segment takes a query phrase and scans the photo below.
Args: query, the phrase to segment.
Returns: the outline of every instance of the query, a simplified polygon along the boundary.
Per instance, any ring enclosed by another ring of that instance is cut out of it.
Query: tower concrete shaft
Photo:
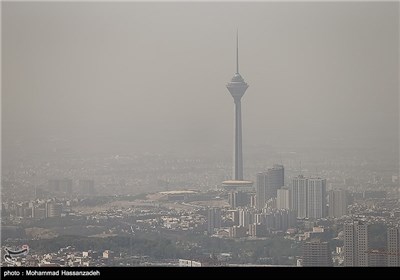
[[[235,104],[235,124],[234,131],[235,129],[234,136],[234,162],[235,160],[234,167],[234,173],[233,175],[235,180],[243,180],[243,168],[242,147],[242,131],[241,110],[241,100],[239,100],[234,102]]]
[[[243,180],[243,167],[242,144],[242,131],[241,108],[241,99],[248,87],[248,85],[243,79],[239,73],[238,52],[238,34],[237,34],[236,57],[236,72],[232,79],[226,86],[229,91],[233,97],[235,106],[234,109],[234,152],[233,159],[234,157],[233,176],[233,180]]]

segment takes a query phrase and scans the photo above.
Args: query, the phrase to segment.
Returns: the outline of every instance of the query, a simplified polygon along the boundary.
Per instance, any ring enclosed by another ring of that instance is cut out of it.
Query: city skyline
[[[399,266],[400,252],[399,121],[400,3],[242,2],[127,2],[2,2],[2,105],[1,250],[5,252],[0,261],[5,276],[16,276],[23,267],[22,277],[49,273],[33,267],[53,267],[51,274],[86,274],[91,266],[93,275],[101,275],[109,267],[166,266],[170,267],[317,266]],[[250,84],[251,91],[242,108],[242,99]]]

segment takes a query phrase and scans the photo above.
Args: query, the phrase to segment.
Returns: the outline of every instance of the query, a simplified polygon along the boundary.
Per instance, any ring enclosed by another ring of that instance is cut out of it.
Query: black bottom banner
[[[348,277],[355,274],[357,277],[368,276],[374,276],[381,277],[391,272],[400,273],[400,267],[396,268],[378,267],[380,268],[359,268],[325,267],[267,267],[1,267],[1,279],[24,279],[41,278],[54,279],[75,277],[89,279],[108,279],[114,277],[121,279],[130,278],[130,279],[143,276],[148,277],[155,276],[179,278],[182,277],[201,277],[236,276],[251,277],[257,273],[265,273],[269,276],[275,275],[279,277],[289,276],[293,277],[311,277],[316,276],[320,277],[329,276],[344,276]]]

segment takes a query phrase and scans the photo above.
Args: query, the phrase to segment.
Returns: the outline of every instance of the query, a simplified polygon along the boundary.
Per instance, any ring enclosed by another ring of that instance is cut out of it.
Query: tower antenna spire
[[[239,53],[238,46],[238,29],[237,27],[236,45],[237,49],[236,47],[236,73],[239,73],[239,58],[238,51]]]

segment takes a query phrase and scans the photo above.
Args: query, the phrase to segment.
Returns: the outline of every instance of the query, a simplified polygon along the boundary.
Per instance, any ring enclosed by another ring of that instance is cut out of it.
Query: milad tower
[[[228,82],[226,86],[228,90],[232,96],[234,100],[234,143],[233,160],[234,158],[233,167],[233,176],[232,180],[224,181],[222,184],[223,188],[229,190],[247,190],[252,187],[253,183],[252,181],[245,181],[243,178],[243,166],[242,143],[242,131],[241,108],[241,99],[245,92],[249,86],[242,77],[239,73],[239,60],[238,31],[236,37],[236,72],[230,82]]]

